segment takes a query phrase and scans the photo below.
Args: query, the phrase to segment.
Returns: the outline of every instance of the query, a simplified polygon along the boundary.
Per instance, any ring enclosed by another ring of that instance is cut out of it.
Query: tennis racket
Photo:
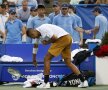
[[[8,73],[10,73],[11,75],[21,78],[19,77],[24,78],[26,79],[19,71],[14,68],[10,67],[8,67]]]

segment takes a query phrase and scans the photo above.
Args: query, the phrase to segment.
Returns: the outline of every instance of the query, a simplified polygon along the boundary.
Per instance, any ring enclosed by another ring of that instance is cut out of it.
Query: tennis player
[[[46,45],[52,43],[44,59],[44,83],[40,84],[42,85],[37,86],[37,88],[50,88],[49,80],[50,70],[50,63],[51,59],[59,55],[60,54],[61,54],[63,59],[64,59],[65,64],[80,78],[81,82],[81,84],[77,87],[87,87],[88,85],[87,81],[85,81],[83,76],[81,74],[79,70],[71,61],[71,51],[72,37],[63,29],[55,25],[49,24],[44,24],[34,30],[32,29],[27,30],[27,36],[31,37],[31,38],[35,39],[35,38],[39,40],[40,39],[42,43],[42,44]],[[34,65],[38,64],[36,62],[36,57],[38,46],[38,40],[37,42],[34,46],[33,51],[33,61]]]

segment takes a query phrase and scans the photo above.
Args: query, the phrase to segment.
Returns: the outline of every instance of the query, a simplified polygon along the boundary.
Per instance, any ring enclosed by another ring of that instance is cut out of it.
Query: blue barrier
[[[14,45],[10,44],[10,45],[8,44],[6,45],[5,46],[5,54],[12,56],[22,57],[24,60],[24,62],[20,63],[8,63],[8,62],[6,63],[0,62],[0,81],[3,82],[21,82],[25,81],[25,79],[19,78],[12,76],[7,72],[7,68],[9,67],[13,67],[18,70],[23,74],[24,74],[25,78],[28,75],[35,75],[41,73],[43,73],[44,63],[43,64],[43,59],[46,53],[48,48],[49,48],[49,45],[45,46],[41,45],[39,45],[39,51],[37,55],[38,66],[37,68],[33,66],[32,61],[32,51],[33,45],[31,44],[18,44]],[[51,71],[50,80],[53,81],[57,80],[57,77],[60,76],[61,76],[71,73],[71,70],[68,68],[67,67],[61,60],[62,59],[61,56],[57,56],[59,57],[54,58],[51,63]],[[81,64],[79,68],[81,69],[79,70],[91,70],[95,71],[95,57],[91,57],[86,60],[86,61]],[[73,43],[71,49],[72,47],[72,50],[79,48],[79,45]]]
[[[22,82],[26,80],[24,78],[20,78],[10,75],[7,71],[8,67],[12,67],[20,71],[23,76],[26,77],[32,75],[36,75],[40,73],[44,73],[43,72],[44,67],[43,62],[41,64],[39,61],[38,66],[37,68],[33,66],[33,64],[32,63],[20,64],[22,63],[18,64],[13,63],[9,64],[5,64],[7,63],[3,64],[2,62],[1,68],[2,68],[0,81],[3,82]],[[71,72],[70,68],[69,70],[62,62],[60,63],[53,63],[51,64],[50,77],[51,82],[52,81],[56,81],[59,75],[60,76],[64,76],[66,74],[72,73]]]

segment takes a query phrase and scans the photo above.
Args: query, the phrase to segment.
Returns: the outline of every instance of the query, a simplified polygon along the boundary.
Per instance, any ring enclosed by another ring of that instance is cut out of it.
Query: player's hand
[[[34,66],[38,67],[37,66],[37,62],[34,58],[33,62]]]

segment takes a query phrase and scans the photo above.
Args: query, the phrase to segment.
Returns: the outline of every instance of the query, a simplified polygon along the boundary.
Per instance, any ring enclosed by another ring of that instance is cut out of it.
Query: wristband
[[[33,48],[33,52],[31,53],[36,54],[37,54],[38,48]]]

